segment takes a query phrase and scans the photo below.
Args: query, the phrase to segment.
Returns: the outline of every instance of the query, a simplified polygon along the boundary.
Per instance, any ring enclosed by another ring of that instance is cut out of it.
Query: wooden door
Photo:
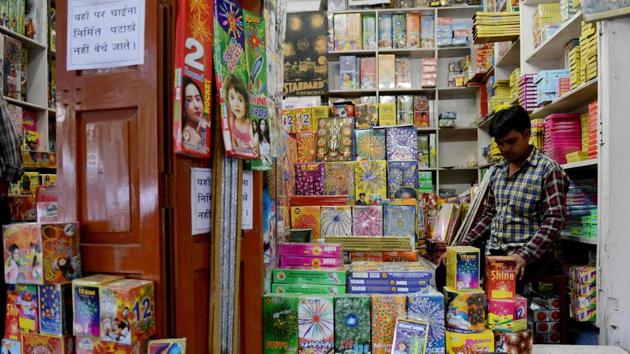
[[[67,0],[57,0],[57,78],[58,103],[57,110],[59,196],[60,210],[63,220],[75,220],[81,222],[82,260],[84,273],[113,273],[153,280],[156,285],[156,314],[159,336],[166,335],[167,311],[167,285],[165,259],[165,232],[163,226],[163,218],[166,195],[164,191],[163,134],[164,101],[163,88],[163,23],[163,6],[161,1],[146,1],[145,56],[143,65],[110,70],[78,71],[66,72]]]

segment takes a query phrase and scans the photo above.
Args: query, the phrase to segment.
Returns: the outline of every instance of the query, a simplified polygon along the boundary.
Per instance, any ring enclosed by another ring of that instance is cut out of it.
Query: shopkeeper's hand
[[[514,261],[516,265],[516,277],[520,280],[522,280],[524,275],[525,270],[526,262],[522,257],[517,254],[510,254],[512,255],[496,257],[497,260],[505,260]]]

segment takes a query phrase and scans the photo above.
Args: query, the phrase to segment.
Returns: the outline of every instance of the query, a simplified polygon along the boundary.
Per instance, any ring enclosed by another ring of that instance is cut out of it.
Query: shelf
[[[432,93],[436,91],[436,89],[434,88],[395,88],[393,89],[380,89],[379,92],[381,95],[406,93]]]
[[[514,41],[507,51],[495,62],[495,67],[516,67],[520,65],[520,37],[515,41]]]
[[[435,132],[439,129],[435,127],[420,127],[416,129],[418,130],[416,131],[421,132]]]
[[[328,94],[326,95],[330,96],[332,95],[353,96],[359,96],[376,95],[376,90],[374,89],[370,89],[372,90],[329,90]]]
[[[432,171],[437,171],[437,168],[432,168],[422,167],[424,168],[419,167],[418,170],[419,171],[423,172]]]
[[[368,54],[376,55],[376,50],[355,49],[357,50],[330,51],[328,53],[329,57],[337,57],[345,55],[370,55]]]
[[[327,11],[327,15],[344,14],[360,13],[364,13],[375,14],[377,10],[373,9],[349,9],[351,10],[331,11]]]
[[[477,172],[478,168],[477,166],[473,167],[458,167],[450,168],[442,167],[441,166],[440,171],[464,171]]]
[[[440,141],[444,142],[453,141],[477,141],[477,128],[473,127],[473,128],[439,128],[440,134]]]
[[[0,33],[2,33],[10,36],[22,42],[23,46],[27,48],[34,49],[45,49],[46,47],[45,45],[25,36],[11,30],[3,26],[0,26]]]
[[[543,118],[550,114],[557,113],[563,113],[570,112],[587,105],[594,101],[597,96],[598,88],[598,79],[596,78],[566,93],[555,100],[536,110],[530,114],[530,118]]]
[[[56,116],[56,110],[52,108],[48,108],[48,112],[49,114],[54,116],[55,114]]]
[[[478,87],[469,87],[463,86],[465,87],[446,87],[438,88],[439,99],[446,99],[459,97],[464,96],[474,96],[478,91]],[[443,95],[445,97],[439,97]]]
[[[592,245],[598,245],[598,239],[584,238],[586,237],[577,236],[567,233],[563,232],[562,234],[561,232],[561,239],[563,240],[575,242]]]
[[[485,119],[485,120],[478,124],[478,128],[481,129],[485,130],[489,130],[490,124],[492,120],[492,116],[490,116]]]
[[[459,47],[439,47],[438,50],[438,57],[441,58],[448,58],[465,57],[465,56],[470,54],[471,50],[471,46],[461,46]]]
[[[597,159],[593,159],[591,160],[579,161],[579,162],[563,164],[561,167],[565,170],[575,169],[584,168],[597,168],[598,163]]]
[[[478,166],[478,169],[482,169],[489,168],[499,163],[497,160],[496,162],[494,162],[483,164]]]
[[[437,7],[438,11],[444,11],[446,12],[456,10],[482,10],[484,6],[480,5],[460,5],[456,6],[453,6]]]
[[[403,55],[408,56],[414,58],[433,58],[435,55],[435,48],[383,48],[379,50],[379,54],[390,54]]]
[[[48,109],[47,107],[19,100],[5,96],[4,97],[6,101],[6,102],[23,107],[29,109],[39,111],[47,111]]]
[[[536,6],[540,4],[557,3],[558,3],[558,0],[522,0],[521,5],[532,6]]]
[[[545,41],[537,48],[533,52],[526,61],[530,63],[534,61],[542,61],[555,60],[561,58],[564,52],[564,48],[570,40],[579,38],[581,29],[582,17],[582,12],[580,11],[568,20],[564,22],[556,33]]]

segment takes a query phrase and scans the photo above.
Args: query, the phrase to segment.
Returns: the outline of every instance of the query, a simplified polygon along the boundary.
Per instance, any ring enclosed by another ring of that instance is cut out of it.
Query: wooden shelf
[[[6,27],[2,26],[0,26],[0,33],[2,33],[14,38],[22,42],[23,46],[27,48],[34,49],[45,49],[46,45],[38,42],[30,38],[18,33],[13,31]]]
[[[561,239],[563,240],[575,242],[592,245],[598,245],[598,239],[594,239],[578,236],[573,235],[569,233],[563,232],[561,234]]]
[[[516,67],[520,65],[520,37],[515,41],[514,41],[507,51],[495,62],[495,67]]]
[[[591,160],[579,161],[579,162],[563,164],[561,167],[565,170],[575,169],[584,168],[597,168],[598,163],[597,159],[593,159]]]
[[[543,118],[550,114],[570,112],[587,105],[593,102],[597,98],[598,92],[598,79],[596,78],[566,93],[555,100],[536,110],[530,114],[530,118]]]
[[[562,57],[564,52],[564,48],[570,40],[579,38],[581,29],[582,19],[582,12],[580,11],[568,20],[563,23],[558,31],[545,41],[540,44],[526,60],[527,62],[556,60]]]
[[[15,99],[10,97],[4,96],[6,102],[23,107],[29,109],[37,111],[47,111],[48,109],[47,107],[35,104],[29,102],[25,102],[21,100]]]

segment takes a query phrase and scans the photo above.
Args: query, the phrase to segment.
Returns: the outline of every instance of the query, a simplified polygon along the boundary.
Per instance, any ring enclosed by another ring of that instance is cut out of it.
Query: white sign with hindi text
[[[253,171],[243,170],[242,193],[242,220],[241,225],[243,230],[251,230],[253,227]]]
[[[69,0],[68,4],[67,43],[67,71],[76,70],[110,68],[144,64],[145,0]]]
[[[192,231],[192,235],[196,235],[210,232],[212,221],[212,210],[211,206],[212,200],[212,187],[211,178],[212,170],[208,168],[191,168],[191,216],[192,222],[191,227]]]

